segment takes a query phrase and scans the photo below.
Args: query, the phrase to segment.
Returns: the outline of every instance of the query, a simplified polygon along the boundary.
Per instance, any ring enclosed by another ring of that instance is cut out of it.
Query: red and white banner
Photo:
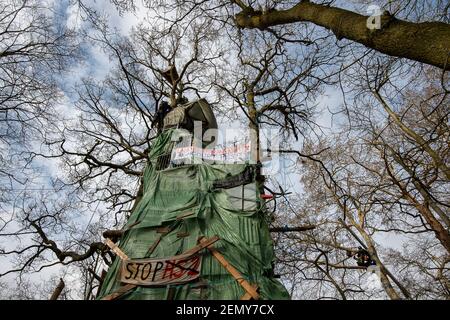
[[[248,141],[247,143],[238,144],[230,146],[221,147],[217,147],[213,149],[206,149],[198,148],[193,146],[174,148],[172,152],[171,159],[172,162],[176,163],[181,161],[186,164],[193,163],[194,159],[200,159],[210,161],[216,161],[222,163],[237,163],[244,162],[251,159],[251,145]]]
[[[181,255],[160,259],[147,259],[125,260],[122,261],[121,272],[121,282],[126,283],[145,286],[157,286],[171,284],[178,284],[188,282],[194,280],[199,277],[201,268],[201,255],[195,254],[191,255]]]

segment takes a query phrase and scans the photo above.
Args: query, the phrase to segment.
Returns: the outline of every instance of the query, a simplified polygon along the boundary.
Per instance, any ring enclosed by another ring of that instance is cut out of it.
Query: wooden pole
[[[63,290],[65,286],[65,284],[62,278],[61,278],[59,283],[52,294],[50,298],[50,300],[57,300]]]
[[[249,282],[244,279],[240,272],[236,269],[214,248],[210,245],[206,247],[219,262],[236,280],[252,298],[256,300],[259,299],[259,294],[256,290],[254,286],[252,286]],[[200,238],[200,243],[205,243],[203,242],[208,241],[204,238],[202,238],[201,240]]]
[[[105,244],[122,260],[129,260],[128,256],[121,250],[120,249],[117,245],[108,238],[106,239],[105,240]]]

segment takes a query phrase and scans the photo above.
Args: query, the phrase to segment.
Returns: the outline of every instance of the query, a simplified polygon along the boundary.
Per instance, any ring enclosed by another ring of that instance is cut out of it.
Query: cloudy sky
[[[76,111],[73,107],[76,98],[72,90],[82,78],[89,77],[102,81],[113,66],[110,57],[99,47],[88,41],[84,41],[82,45],[85,58],[82,62],[72,65],[69,72],[60,75],[61,87],[65,96],[63,102],[58,107],[61,113],[68,117],[77,117]],[[108,0],[89,1],[90,5],[104,16],[110,27],[116,29],[122,36],[127,36],[133,27],[151,17],[147,16],[148,10],[143,7],[141,1],[137,2],[138,7],[136,11],[119,14],[114,5]],[[77,5],[71,4],[71,0],[53,0],[57,20],[70,29],[79,30],[88,28],[88,23],[82,17],[83,13]],[[316,120],[325,132],[333,129],[333,117],[329,111],[342,103],[341,93],[337,89],[329,88],[316,100],[319,115]],[[275,177],[284,186],[286,191],[301,192],[298,175],[289,170],[293,169],[294,158],[285,157],[280,159],[280,166],[282,173]],[[44,283],[53,277],[63,274],[69,287],[75,288],[81,284],[77,281],[79,274],[69,272],[66,267],[56,266],[35,274],[30,275],[30,279],[38,283]],[[38,188],[46,185],[50,179],[64,174],[61,170],[57,160],[45,159],[37,159],[35,165],[43,168],[41,177],[35,181],[34,187]],[[80,218],[79,225],[80,230],[84,230],[88,224],[96,221],[99,217],[87,215]],[[0,264],[4,268],[9,264],[4,258],[0,258]],[[231,124],[225,123],[219,119],[219,126],[224,127]],[[91,211],[96,212],[102,211],[101,207],[93,207]],[[293,145],[298,148],[301,146],[301,140]],[[13,287],[12,276],[7,278]],[[376,281],[372,279],[371,285],[376,285]],[[236,122],[231,126],[238,126]]]

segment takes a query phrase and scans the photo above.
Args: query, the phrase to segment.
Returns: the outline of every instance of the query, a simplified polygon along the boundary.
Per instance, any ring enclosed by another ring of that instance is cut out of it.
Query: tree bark
[[[49,300],[57,300],[60,295],[62,292],[65,286],[65,284],[62,278],[61,277],[60,281],[52,294]]]
[[[318,4],[303,0],[291,8],[286,10],[255,11],[251,8],[247,8],[235,16],[236,25],[241,28],[257,28],[262,30],[272,26],[300,22],[310,22],[332,31],[338,39],[346,38],[388,55],[414,60],[435,66],[450,71],[449,59],[450,47],[450,24],[439,22],[430,22],[414,23],[397,19],[384,12],[381,18],[381,30],[370,30],[367,26],[368,17],[345,9]]]

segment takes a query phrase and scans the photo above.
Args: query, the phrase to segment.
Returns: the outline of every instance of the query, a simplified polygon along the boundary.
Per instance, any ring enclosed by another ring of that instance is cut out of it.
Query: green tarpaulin
[[[288,291],[273,277],[273,244],[269,233],[264,202],[260,197],[258,185],[254,178],[251,182],[244,185],[226,189],[214,189],[213,182],[237,175],[254,166],[249,164],[194,164],[162,169],[157,166],[158,158],[170,152],[173,129],[160,134],[154,143],[149,155],[149,163],[143,177],[144,189],[143,196],[130,217],[125,228],[130,227],[117,244],[130,259],[171,257],[182,253],[197,245],[200,236],[212,237],[216,235],[221,239],[213,245],[225,258],[228,262],[242,274],[247,281],[258,286],[261,299],[289,299]],[[200,252],[203,256],[200,276],[197,280],[188,283],[161,287],[148,287],[138,286],[119,298],[124,299],[239,299],[246,293],[232,275],[205,249]],[[120,260],[117,256],[106,276],[98,296],[99,299],[117,291],[124,284],[120,284]],[[170,232],[161,234],[162,227]]]

